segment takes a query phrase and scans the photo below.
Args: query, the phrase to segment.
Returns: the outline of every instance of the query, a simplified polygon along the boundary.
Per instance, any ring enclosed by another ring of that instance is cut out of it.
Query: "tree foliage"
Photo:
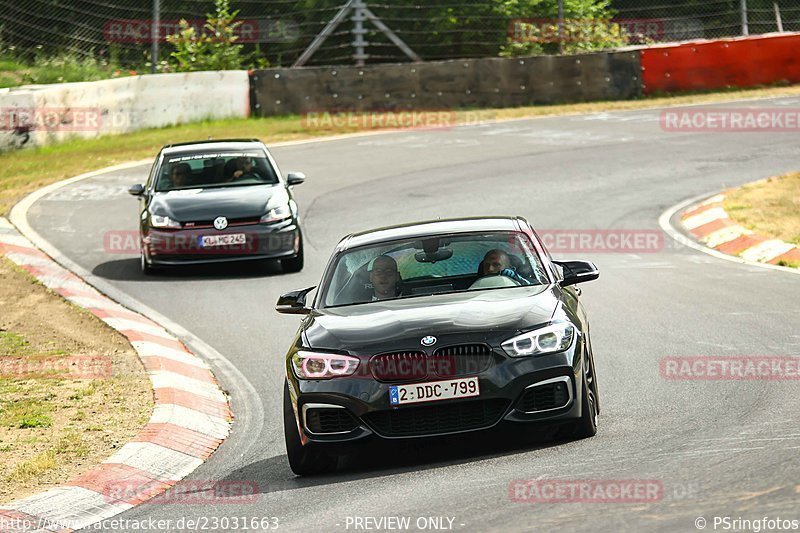
[[[235,33],[236,28],[242,23],[236,20],[239,11],[231,11],[230,0],[215,0],[215,12],[206,15],[207,19],[202,31],[198,31],[184,19],[180,21],[180,30],[178,34],[167,36],[167,42],[176,48],[171,54],[176,71],[226,70],[243,69],[242,45],[235,43],[238,39]]]

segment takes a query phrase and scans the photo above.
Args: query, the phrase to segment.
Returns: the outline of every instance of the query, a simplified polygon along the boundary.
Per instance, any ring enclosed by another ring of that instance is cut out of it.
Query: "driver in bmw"
[[[372,301],[387,299],[397,297],[397,285],[400,280],[400,276],[396,261],[391,257],[387,255],[383,255],[376,258],[369,273],[369,278],[374,290]]]

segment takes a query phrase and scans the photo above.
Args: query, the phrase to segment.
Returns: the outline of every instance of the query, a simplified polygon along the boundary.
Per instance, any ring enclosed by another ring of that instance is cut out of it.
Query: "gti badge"
[[[437,342],[437,338],[433,336],[426,336],[421,339],[421,344],[424,346],[428,347],[432,346]]]
[[[226,217],[220,216],[222,217],[217,217],[213,222],[214,227],[218,230],[222,230],[226,229],[228,225],[228,221]]]

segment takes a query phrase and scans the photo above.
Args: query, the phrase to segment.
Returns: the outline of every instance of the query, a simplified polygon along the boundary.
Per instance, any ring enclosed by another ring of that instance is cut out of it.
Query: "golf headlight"
[[[166,216],[152,214],[150,217],[150,226],[157,228],[180,228],[181,226],[180,222],[175,221]]]
[[[280,206],[272,209],[260,219],[260,223],[272,223],[280,221],[287,219],[291,217],[291,211],[289,205]]]
[[[503,350],[510,356],[515,357],[540,355],[560,352],[566,350],[572,345],[575,335],[575,328],[571,323],[564,322],[553,324],[518,336],[505,341],[502,345]]]
[[[328,379],[352,375],[358,367],[359,363],[359,359],[351,356],[303,351],[298,351],[292,357],[292,365],[298,378],[303,379]]]

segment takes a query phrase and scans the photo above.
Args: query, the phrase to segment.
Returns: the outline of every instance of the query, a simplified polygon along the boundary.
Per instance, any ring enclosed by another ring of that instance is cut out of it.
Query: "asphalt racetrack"
[[[243,504],[216,497],[205,503],[141,505],[118,517],[137,520],[211,517],[278,518],[281,531],[352,531],[393,524],[380,518],[410,516],[410,528],[438,525],[458,531],[562,530],[567,531],[698,531],[700,516],[712,532],[714,517],[800,519],[800,381],[688,381],[663,379],[658,361],[670,356],[800,356],[800,276],[721,260],[677,244],[659,231],[658,218],[667,208],[688,198],[800,168],[800,146],[794,133],[686,133],[661,130],[658,110],[639,110],[466,126],[445,130],[418,130],[274,147],[282,171],[303,170],[309,179],[295,189],[305,230],[306,266],[301,273],[283,276],[275,266],[260,264],[188,269],[148,278],[140,275],[137,252],[115,253],[104,248],[104,233],[136,230],[137,202],[125,192],[128,186],[145,180],[150,165],[109,173],[63,187],[33,204],[27,216],[32,227],[70,260],[191,332],[222,355],[211,362],[224,388],[230,392],[236,418],[231,437],[190,479],[255,482],[258,494]],[[656,231],[662,244],[655,251],[554,253],[555,258],[592,259],[601,269],[601,279],[582,286],[584,304],[590,314],[602,412],[597,437],[581,441],[554,443],[498,434],[380,447],[352,458],[338,473],[301,479],[292,475],[285,456],[281,409],[284,356],[300,319],[273,311],[280,293],[317,284],[332,247],[349,232],[416,220],[475,215],[523,215],[538,229],[582,232],[600,230]],[[663,487],[657,501],[640,503],[514,502],[508,490],[514,480],[650,480]],[[782,99],[734,104],[764,107],[798,106],[800,99]]]

